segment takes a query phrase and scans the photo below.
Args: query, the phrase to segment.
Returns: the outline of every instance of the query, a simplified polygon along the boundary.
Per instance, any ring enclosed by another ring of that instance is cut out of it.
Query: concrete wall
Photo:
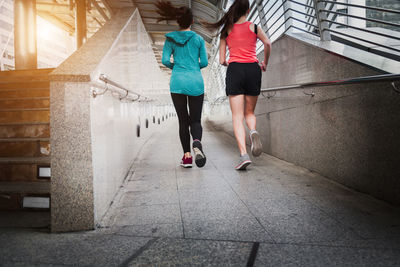
[[[302,91],[311,92],[310,88],[306,90],[301,89],[271,93],[271,99],[260,97],[256,110],[258,129],[262,136],[263,148],[266,153],[317,172],[333,180],[355,189],[396,204],[400,204],[400,95],[394,92],[389,83],[371,83],[367,84],[313,88],[316,97],[306,96]],[[300,41],[289,36],[283,36],[272,45],[272,54],[267,72],[263,76],[262,88],[306,82],[331,80],[378,74],[378,72],[359,64]],[[225,102],[223,106],[214,106],[209,119],[213,125],[232,134],[230,115],[226,111],[229,107]]]
[[[152,115],[160,117],[168,112],[168,108],[155,106],[156,102],[149,103],[120,100],[120,95],[110,91],[105,91],[105,84],[99,81],[100,74],[104,74],[112,80],[134,91],[147,96],[155,91],[159,92],[165,89],[168,93],[168,76],[160,70],[151,47],[150,40],[145,30],[138,12],[129,9],[122,10],[83,46],[51,74],[51,136],[52,156],[51,161],[52,175],[51,198],[51,231],[68,231],[92,229],[98,224],[106,212],[142,146],[151,135],[154,125],[151,120],[149,129],[145,129],[145,118],[150,120]],[[141,138],[136,137],[136,126],[141,124]],[[93,98],[94,91],[100,94]]]
[[[106,94],[92,99],[91,104],[91,128],[93,159],[95,218],[97,223],[104,215],[132,164],[144,140],[149,137],[148,132],[144,130],[145,118],[150,119],[150,115],[157,113],[157,108],[152,105],[155,103],[134,103],[122,101],[110,94]],[[155,91],[165,90],[165,94],[169,93],[169,78],[167,74],[161,71],[157,62],[151,45],[151,41],[137,12],[125,26],[117,40],[91,76],[95,79],[102,73],[111,79],[144,96],[149,96]],[[142,136],[140,139],[136,138],[136,126],[141,123]]]

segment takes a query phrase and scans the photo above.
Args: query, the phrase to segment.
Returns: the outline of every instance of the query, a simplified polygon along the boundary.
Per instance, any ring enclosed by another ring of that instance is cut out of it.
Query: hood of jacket
[[[196,33],[192,31],[176,31],[168,33],[165,36],[170,39],[174,41],[175,43],[183,45],[193,37]]]

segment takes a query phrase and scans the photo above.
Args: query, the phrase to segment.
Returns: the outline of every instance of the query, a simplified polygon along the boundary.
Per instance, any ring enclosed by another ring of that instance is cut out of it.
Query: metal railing
[[[109,91],[113,92],[117,94],[119,98],[119,100],[125,100],[135,102],[133,101],[144,102],[150,102],[155,101],[155,100],[142,95],[138,93],[128,89],[116,82],[110,79],[104,74],[100,74],[99,79],[105,83],[105,87],[103,91],[99,92],[95,90],[92,91],[92,96],[95,97],[102,95]]]
[[[318,87],[331,86],[343,85],[354,84],[359,84],[375,82],[391,82],[393,88],[396,92],[400,93],[399,88],[395,84],[396,81],[400,81],[400,74],[381,74],[383,75],[378,75],[359,77],[330,81],[317,82],[313,82],[298,84],[283,86],[276,87],[266,88],[261,89],[261,92],[272,92],[286,90],[302,88]]]
[[[13,27],[7,39],[3,48],[0,53],[0,71],[1,71],[5,70],[4,61],[4,56],[7,55],[6,50],[7,52],[7,48],[9,45],[10,41],[13,36],[14,31],[14,27]],[[4,4],[5,4],[6,0],[2,0],[1,2],[0,0],[0,11]]]
[[[400,10],[371,6],[348,3],[341,3],[330,0],[319,0],[321,3],[334,5],[335,8],[331,10],[324,9],[320,11],[327,14],[334,14],[336,19],[328,19],[328,18],[321,20],[329,23],[330,27],[324,29],[324,31],[330,32],[333,40],[348,44],[375,54],[394,59],[400,60],[400,49],[394,45],[387,45],[387,40],[398,41],[397,45],[400,45]],[[378,19],[373,17],[374,12],[379,13],[384,17],[391,13],[393,21]],[[348,9],[353,9],[355,12],[349,12]],[[343,8],[338,10],[338,6]],[[362,12],[363,15],[357,14]],[[350,33],[348,29],[352,30]]]
[[[9,45],[9,44],[14,32],[14,28],[9,34],[9,35],[5,44],[2,50],[1,49],[0,60],[0,71],[5,70],[4,65],[4,57],[6,53],[7,48]]]
[[[378,75],[359,77],[337,80],[317,82],[313,82],[297,84],[266,88],[261,89],[261,95],[268,99],[274,96],[269,95],[265,96],[263,93],[282,91],[296,89],[303,89],[319,87],[336,86],[342,85],[357,84],[381,82],[390,82],[394,91],[400,95],[400,88],[394,83],[400,81],[400,74],[381,74],[383,75]],[[213,105],[223,103],[227,98],[227,96],[222,96],[215,99],[212,103]],[[314,97],[316,92],[312,91],[310,92],[303,92],[305,95]]]

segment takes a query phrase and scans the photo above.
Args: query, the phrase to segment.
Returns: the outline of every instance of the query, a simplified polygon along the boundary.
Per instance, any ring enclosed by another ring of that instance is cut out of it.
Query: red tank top
[[[247,21],[240,24],[234,24],[231,31],[226,39],[227,44],[229,49],[229,63],[234,62],[245,63],[249,63],[258,62],[256,54],[256,46],[257,36],[250,28],[251,22]]]

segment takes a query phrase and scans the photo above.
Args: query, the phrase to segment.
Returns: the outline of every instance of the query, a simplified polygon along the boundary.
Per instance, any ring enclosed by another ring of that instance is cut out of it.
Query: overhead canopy
[[[164,38],[165,33],[180,29],[175,21],[165,21],[157,22],[159,15],[157,14],[155,4],[158,0],[132,0],[136,6],[138,8],[146,28],[150,35],[155,45],[162,45],[164,41],[165,37]],[[195,22],[192,29],[198,33],[209,43],[212,41],[212,34],[200,24],[200,20],[214,21],[219,17],[220,7],[222,1],[214,0],[170,0],[171,3],[176,6],[187,6],[192,8]]]
[[[68,32],[72,35],[75,31],[75,22],[74,1],[70,0],[36,0],[36,6],[38,15],[54,24]],[[87,26],[88,38],[106,23],[112,16],[114,14],[113,7],[109,4],[117,1],[101,0],[89,0],[87,7]],[[123,0],[118,2],[124,2]]]
[[[153,49],[161,68],[166,70],[161,63],[161,53],[166,33],[172,31],[180,29],[175,21],[164,21],[158,22],[159,15],[157,14],[155,3],[159,0],[87,0],[87,36],[89,38],[109,20],[115,14],[117,10],[129,7],[137,7],[141,16],[146,29],[153,42]],[[226,4],[227,0],[168,0],[177,7],[184,6],[192,7],[195,22],[192,29],[202,36],[206,42],[209,49],[214,36],[205,27],[201,25],[200,20],[213,21],[217,20],[224,5]],[[37,0],[37,9],[38,15],[70,33],[71,35],[75,33],[75,23],[74,0]]]
[[[175,21],[167,21],[157,22],[159,15],[157,14],[155,4],[158,0],[88,0],[87,3],[87,28],[89,37],[105,24],[112,16],[117,9],[135,6],[139,9],[140,14],[147,29],[155,45],[159,46],[163,44],[164,40],[164,33],[179,29]],[[74,4],[74,0],[37,0],[37,9],[38,15],[67,31],[72,34],[75,32]],[[215,21],[218,17],[222,6],[226,0],[169,0],[174,6],[188,6],[192,8],[195,18],[195,23],[192,28],[204,38],[206,42],[210,43],[212,39],[212,35],[200,24],[200,20]]]

